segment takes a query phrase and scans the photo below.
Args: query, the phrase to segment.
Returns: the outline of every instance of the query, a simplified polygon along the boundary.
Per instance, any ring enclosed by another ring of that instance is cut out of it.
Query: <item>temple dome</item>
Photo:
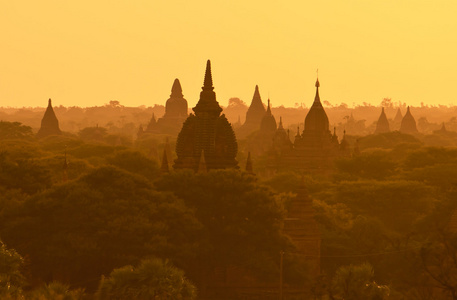
[[[260,94],[258,85],[255,85],[255,90],[251,104],[248,109],[246,113],[246,117],[245,126],[252,126],[257,128],[258,129],[262,119],[265,115],[266,111],[262,102]]]
[[[262,119],[260,126],[260,131],[266,133],[270,133],[275,132],[277,128],[277,124],[275,118],[272,114],[270,106],[270,100],[268,100],[268,105],[267,110]]]
[[[49,99],[48,102],[48,106],[45,112],[41,122],[41,126],[37,134],[39,138],[51,135],[60,135],[61,131],[59,127],[59,123],[52,106],[51,99]]]
[[[304,131],[324,132],[329,132],[329,121],[324,109],[321,103],[319,95],[319,89],[318,91],[320,85],[318,79],[315,84],[316,88],[316,92],[315,99],[312,106],[309,111],[305,119],[305,126]]]
[[[408,105],[407,110],[407,111],[405,115],[402,120],[400,128],[400,132],[409,134],[413,133],[417,133],[418,131],[416,126],[416,122],[410,111],[410,107]]]
[[[182,90],[179,79],[176,78],[174,81],[171,92],[170,98],[166,102],[165,113],[164,118],[174,117],[187,117],[188,113],[188,105],[187,100],[183,98]]]
[[[390,127],[383,106],[381,114],[377,122],[375,133],[376,134],[381,133],[385,133],[390,132]]]

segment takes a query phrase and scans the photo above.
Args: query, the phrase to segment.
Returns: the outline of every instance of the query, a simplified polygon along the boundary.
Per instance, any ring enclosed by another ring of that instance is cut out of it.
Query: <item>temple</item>
[[[237,136],[240,138],[244,138],[254,132],[259,130],[263,118],[264,118],[266,111],[261,99],[258,86],[256,85],[252,101],[246,113],[246,118],[245,122],[237,131]]]
[[[185,121],[177,138],[176,149],[177,158],[174,164],[174,169],[182,169],[186,168],[198,171],[201,159],[204,159],[206,170],[217,169],[238,168],[238,163],[235,158],[237,154],[238,146],[234,131],[224,114],[221,115],[222,109],[216,99],[212,80],[210,60],[207,61],[204,82],[198,103],[193,109],[195,114],[190,114]]]
[[[416,122],[410,111],[410,107],[408,105],[407,110],[407,111],[405,115],[402,120],[400,128],[400,132],[408,134],[413,134],[418,133],[417,127],[416,126]]]
[[[138,136],[140,136],[144,133],[154,133],[176,135],[181,130],[183,122],[185,121],[188,115],[188,105],[187,101],[184,97],[182,91],[181,85],[179,79],[176,78],[172,86],[170,98],[166,102],[165,109],[165,113],[163,117],[156,120],[154,113],[152,117],[145,130],[140,129],[138,132]]]
[[[383,106],[381,114],[377,122],[376,129],[374,133],[377,134],[381,133],[385,133],[390,132],[390,127]]]
[[[275,139],[275,149],[281,149],[280,153],[275,150],[275,156],[271,161],[272,163],[270,167],[277,170],[294,168],[303,171],[316,171],[322,173],[326,173],[333,169],[333,162],[336,157],[344,156],[350,152],[348,143],[343,143],[343,147],[340,147],[336,133],[332,135],[329,129],[329,120],[320,100],[319,90],[320,84],[318,79],[315,84],[316,90],[314,101],[305,119],[305,127],[302,133],[298,130],[291,148],[285,137],[284,132],[278,133]]]
[[[59,127],[59,123],[52,106],[51,99],[49,99],[48,102],[48,106],[45,112],[41,122],[41,126],[36,136],[39,138],[41,138],[52,135],[59,135],[62,133]]]

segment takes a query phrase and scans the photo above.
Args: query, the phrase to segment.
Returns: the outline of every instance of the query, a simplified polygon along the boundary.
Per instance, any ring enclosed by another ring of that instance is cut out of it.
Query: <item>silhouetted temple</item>
[[[418,131],[416,126],[416,122],[410,111],[410,107],[408,105],[407,110],[407,111],[401,122],[400,132],[410,134],[418,133]]]
[[[41,122],[41,126],[36,136],[40,138],[52,135],[59,135],[62,133],[59,127],[59,123],[52,106],[51,99],[49,99],[48,102],[48,106],[45,112]]]
[[[291,150],[293,146],[292,142],[290,141],[289,132],[284,129],[282,121],[282,117],[280,117],[280,119],[278,127],[273,137],[273,152],[276,156],[280,156],[282,153],[287,152]]]
[[[185,121],[188,115],[188,105],[187,100],[183,97],[182,90],[179,80],[175,79],[172,87],[171,92],[170,98],[166,101],[165,110],[164,116],[156,121],[154,113],[147,127],[144,131],[139,130],[138,136],[141,136],[143,132],[146,133],[159,133],[166,134],[175,135],[181,130],[183,122]]]
[[[175,169],[189,168],[197,171],[202,155],[204,159],[207,170],[213,169],[238,168],[238,163],[235,158],[238,150],[237,141],[233,129],[223,113],[221,116],[222,109],[217,102],[212,81],[211,68],[210,60],[207,61],[204,83],[198,103],[193,109],[195,114],[190,114],[188,118],[186,119],[178,136],[176,147],[177,158],[174,165]]]
[[[261,99],[258,86],[256,84],[255,90],[251,104],[248,109],[246,113],[246,119],[244,124],[237,130],[237,134],[239,138],[244,138],[250,134],[260,129],[261,122],[265,115],[266,111]]]
[[[333,169],[333,162],[336,157],[343,156],[350,152],[347,143],[341,150],[336,134],[332,135],[329,129],[329,120],[320,100],[319,92],[320,82],[317,80],[315,85],[316,89],[315,99],[305,119],[305,127],[301,135],[298,129],[292,147],[287,151],[287,141],[285,141],[283,149],[280,155],[276,155],[272,160],[271,167],[275,169],[284,169],[291,168],[309,171],[313,170],[321,172],[326,172]]]
[[[269,134],[273,135],[277,129],[277,125],[276,120],[271,111],[270,105],[270,101],[268,98],[268,103],[267,110],[264,115],[261,121],[260,126],[260,132],[262,133]]]
[[[261,120],[260,125],[260,129],[258,129],[249,136],[246,142],[246,146],[247,150],[251,152],[255,155],[261,155],[267,152],[272,149],[273,143],[273,139],[277,129],[277,125],[276,120],[274,116],[271,111],[270,100],[268,100],[267,110]]]
[[[376,129],[374,133],[377,134],[381,133],[385,133],[390,132],[389,122],[388,122],[383,106],[381,114],[377,122]]]

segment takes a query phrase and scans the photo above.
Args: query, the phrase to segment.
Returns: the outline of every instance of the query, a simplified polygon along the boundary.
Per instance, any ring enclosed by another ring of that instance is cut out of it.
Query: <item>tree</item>
[[[266,187],[258,184],[254,176],[234,170],[214,170],[207,173],[197,174],[187,170],[173,173],[159,178],[155,184],[159,190],[171,191],[177,196],[185,201],[186,205],[195,210],[196,217],[204,226],[204,230],[201,236],[203,248],[199,250],[199,260],[195,262],[200,268],[209,268],[235,266],[241,266],[257,272],[255,273],[264,278],[275,278],[279,272],[278,257],[280,251],[289,249],[288,239],[281,233],[280,226],[284,213],[282,207],[276,202],[275,195]]]
[[[115,166],[128,171],[134,173],[144,176],[150,180],[156,177],[159,173],[157,162],[150,159],[141,153],[137,151],[131,150],[122,150],[107,158],[108,163]]]
[[[34,300],[54,300],[58,299],[65,300],[80,300],[84,299],[84,290],[82,289],[71,290],[69,286],[56,281],[44,285],[29,293],[27,299]]]
[[[33,138],[34,135],[30,126],[25,126],[18,122],[10,122],[0,121],[0,140],[9,139],[29,139]]]
[[[196,298],[196,290],[192,283],[187,280],[183,271],[175,267],[168,262],[156,258],[142,260],[138,266],[134,267],[129,265],[118,269],[113,270],[108,278],[102,278],[96,294],[96,298],[101,300],[116,299],[154,299],[159,300],[174,299],[191,300]]]
[[[378,285],[374,280],[374,271],[372,266],[367,263],[356,265],[343,266],[338,269],[332,281],[332,288],[330,294],[332,299],[357,300],[383,300],[389,293],[389,287],[385,285]]]
[[[196,247],[201,226],[192,213],[183,202],[170,193],[160,193],[153,190],[149,182],[144,178],[113,167],[103,167],[93,171],[77,180],[53,187],[26,200],[21,207],[5,213],[3,218],[0,222],[1,234],[4,240],[29,257],[31,261],[31,271],[35,277],[47,281],[56,280],[78,286],[94,288],[101,274],[107,273],[116,267],[137,262],[142,257],[153,254],[159,257],[170,258],[176,261],[191,260]]]
[[[23,267],[24,261],[22,257],[13,249],[8,249],[0,239],[0,297],[5,298],[11,297],[12,298],[19,298],[22,293],[22,288],[25,282],[25,279],[21,272]]]

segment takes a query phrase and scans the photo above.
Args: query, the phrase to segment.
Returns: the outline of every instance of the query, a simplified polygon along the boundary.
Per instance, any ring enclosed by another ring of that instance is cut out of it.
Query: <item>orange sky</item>
[[[80,0],[76,1],[54,0],[0,0],[0,106],[45,106],[50,96],[54,105],[75,106],[99,106],[117,99],[125,106],[164,104],[169,95],[174,78],[180,79],[185,97],[192,108],[196,104],[202,84],[206,60],[211,58],[215,89],[219,103],[226,106],[230,97],[238,97],[250,104],[255,85],[259,85],[264,103],[270,95],[273,106],[294,106],[295,102],[311,106],[314,95],[314,85],[317,67],[321,84],[321,99],[336,104],[343,102],[349,104],[367,102],[378,105],[385,96],[414,106],[424,102],[430,104],[456,104],[457,40],[457,1],[423,0],[332,0],[307,1],[239,0],[163,0]]]

